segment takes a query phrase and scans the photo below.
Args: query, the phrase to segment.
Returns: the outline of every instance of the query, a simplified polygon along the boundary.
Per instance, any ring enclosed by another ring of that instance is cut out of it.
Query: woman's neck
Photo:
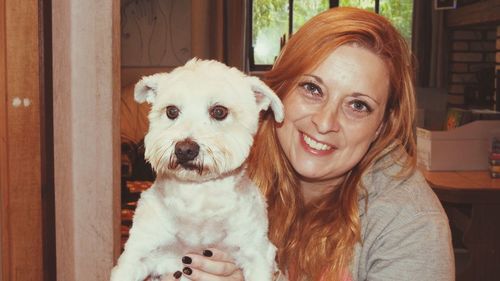
[[[342,178],[337,178],[329,180],[323,181],[313,181],[306,179],[300,179],[300,186],[302,193],[303,199],[306,204],[317,199],[326,194],[332,191],[340,185],[345,177],[340,177]]]

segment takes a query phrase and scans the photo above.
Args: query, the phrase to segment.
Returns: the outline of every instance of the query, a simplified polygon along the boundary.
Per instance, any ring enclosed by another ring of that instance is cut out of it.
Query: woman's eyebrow
[[[377,105],[381,105],[379,104],[381,103],[372,97],[368,95],[358,92],[355,92],[350,95],[353,97],[363,97],[373,100]]]
[[[380,102],[375,99],[369,95],[358,92],[355,92],[350,95],[353,97],[364,97],[368,98],[372,100],[378,105],[380,105]],[[319,76],[312,74],[304,74],[303,76],[311,77],[312,78],[321,84],[324,84],[323,80]]]
[[[304,76],[312,77],[314,79],[318,82],[322,84],[324,84],[323,80],[321,79],[322,78],[313,74],[304,74]]]

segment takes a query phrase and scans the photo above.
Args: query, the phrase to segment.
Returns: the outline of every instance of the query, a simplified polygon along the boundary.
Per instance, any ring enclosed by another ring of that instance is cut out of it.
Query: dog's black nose
[[[178,160],[178,162],[183,163],[190,161],[194,159],[198,156],[199,152],[199,145],[195,142],[189,139],[187,139],[176,143],[175,148],[175,154]]]

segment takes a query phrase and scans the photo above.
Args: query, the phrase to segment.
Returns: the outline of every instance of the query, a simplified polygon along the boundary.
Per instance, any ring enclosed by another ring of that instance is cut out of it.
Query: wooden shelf
[[[449,27],[458,27],[472,25],[483,24],[487,24],[496,22],[500,22],[500,0],[487,0],[455,9],[446,11],[446,25]]]

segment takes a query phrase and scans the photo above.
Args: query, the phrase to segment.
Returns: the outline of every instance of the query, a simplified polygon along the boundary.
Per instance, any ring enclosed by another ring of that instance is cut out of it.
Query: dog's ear
[[[135,100],[139,103],[147,102],[152,105],[157,95],[158,83],[160,76],[165,75],[164,73],[158,73],[152,75],[143,77],[135,86],[134,91],[134,96]]]
[[[283,105],[280,99],[271,88],[268,87],[263,81],[256,77],[252,76],[246,77],[251,88],[255,95],[257,104],[261,110],[267,110],[270,106],[274,115],[274,119],[278,122],[282,122],[284,118],[284,112]]]

